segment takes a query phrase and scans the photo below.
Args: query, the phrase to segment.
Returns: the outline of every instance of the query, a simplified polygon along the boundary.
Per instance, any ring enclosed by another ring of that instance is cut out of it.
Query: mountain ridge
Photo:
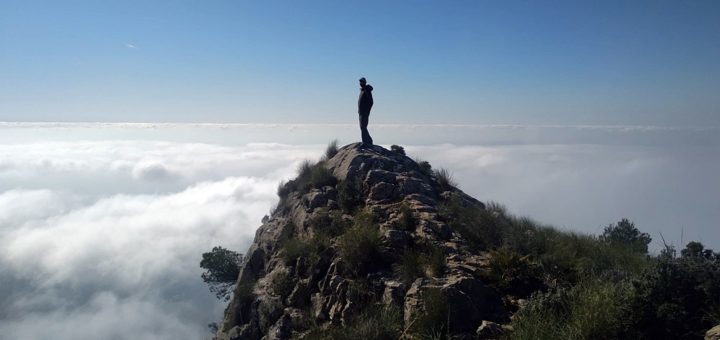
[[[439,178],[425,162],[419,164],[399,150],[390,151],[380,146],[366,146],[356,143],[340,148],[337,153],[302,171],[298,178],[280,186],[281,199],[278,207],[257,231],[255,238],[242,263],[236,289],[217,334],[217,339],[282,339],[307,337],[312,328],[325,328],[347,325],[359,311],[359,306],[374,304],[402,309],[403,332],[412,332],[416,321],[425,316],[423,297],[436,291],[450,312],[461,311],[448,326],[457,332],[471,334],[486,320],[502,322],[510,318],[499,295],[480,281],[475,275],[487,264],[479,252],[471,250],[462,236],[451,228],[438,213],[439,203],[452,200],[461,205],[484,209],[484,204]],[[352,254],[339,247],[351,229],[363,234],[362,227],[377,234],[377,243],[370,246],[377,254]],[[424,269],[417,279],[403,279],[397,264],[411,250],[417,257],[436,257],[435,273]],[[310,241],[324,233],[329,239],[321,254],[307,254],[288,258],[287,244]],[[321,185],[299,185],[305,176],[310,180],[314,177],[331,176],[335,179]],[[367,294],[353,299],[348,292],[350,284],[363,286]],[[358,195],[357,207],[349,207],[347,201],[353,199],[342,195]],[[344,226],[331,234],[323,231],[334,223]],[[362,260],[364,256],[376,256],[371,264]],[[284,281],[285,289],[280,289],[277,281]],[[371,222],[358,222],[369,215]]]

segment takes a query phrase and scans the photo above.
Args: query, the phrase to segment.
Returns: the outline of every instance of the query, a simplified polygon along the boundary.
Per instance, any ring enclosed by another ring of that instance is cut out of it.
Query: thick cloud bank
[[[116,142],[52,142],[0,146],[5,166],[0,171],[0,256],[0,334],[6,339],[199,339],[209,334],[206,324],[219,320],[223,306],[210,294],[200,278],[199,260],[202,253],[217,245],[241,251],[247,248],[261,219],[276,201],[275,191],[280,180],[289,177],[302,159],[317,157],[323,146],[299,147],[261,144],[237,147],[201,144],[133,141]]]
[[[275,193],[279,180],[291,177],[301,159],[318,159],[324,148],[323,144],[304,145],[269,143],[247,143],[247,136],[231,139],[238,131],[224,131],[227,142],[214,140],[224,127],[172,127],[186,132],[181,139],[175,130],[143,130],[142,137],[122,126],[83,132],[72,127],[19,126],[0,137],[0,339],[198,339],[209,336],[207,324],[220,319],[224,304],[216,300],[200,279],[200,255],[218,244],[244,253],[261,219],[277,201]],[[594,131],[581,142],[555,143],[556,127],[536,138],[524,128],[502,126],[500,133],[489,127],[477,128],[492,136],[493,143],[461,143],[479,131],[472,130],[450,144],[428,144],[425,135],[434,128],[420,127],[395,127],[399,132],[408,153],[451,171],[462,189],[481,200],[493,200],[506,204],[510,210],[564,228],[597,233],[607,224],[626,216],[657,240],[662,232],[666,239],[679,243],[680,228],[684,228],[685,241],[696,238],[712,248],[720,248],[720,238],[715,229],[720,219],[718,202],[720,163],[719,143],[705,143],[704,131],[671,131],[673,140],[686,133],[691,143],[676,145],[661,137],[669,131],[641,130],[642,138],[633,137],[637,130]],[[273,130],[279,141],[293,138],[288,126]],[[588,143],[607,134],[627,134],[605,143]],[[511,142],[502,143],[514,128],[525,131]],[[390,130],[378,129],[377,140],[390,140]],[[312,134],[312,127],[292,127],[300,135]],[[571,141],[577,127],[561,139]]]

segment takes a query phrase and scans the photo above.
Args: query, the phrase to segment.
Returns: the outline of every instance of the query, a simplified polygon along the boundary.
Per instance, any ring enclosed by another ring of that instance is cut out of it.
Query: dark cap
[[[366,82],[366,79],[363,77],[362,77],[358,80],[361,82]]]

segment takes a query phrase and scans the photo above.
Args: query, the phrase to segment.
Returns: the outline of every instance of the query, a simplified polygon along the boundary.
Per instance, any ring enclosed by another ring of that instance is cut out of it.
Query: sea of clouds
[[[206,324],[220,320],[224,306],[208,290],[200,278],[200,255],[218,245],[244,253],[263,217],[277,203],[276,188],[280,180],[291,178],[302,159],[319,159],[328,140],[338,138],[342,144],[355,141],[356,127],[349,125],[31,123],[0,123],[0,339],[201,339],[210,335]],[[374,126],[374,139],[383,145],[402,144],[410,156],[430,161],[433,166],[449,169],[463,190],[479,199],[504,203],[512,212],[566,229],[597,234],[608,224],[627,216],[654,238],[654,250],[660,249],[660,234],[677,245],[694,239],[718,250],[720,238],[716,230],[720,217],[720,180],[720,140],[717,129],[703,128],[487,125],[483,126],[437,125],[402,126],[389,124]]]

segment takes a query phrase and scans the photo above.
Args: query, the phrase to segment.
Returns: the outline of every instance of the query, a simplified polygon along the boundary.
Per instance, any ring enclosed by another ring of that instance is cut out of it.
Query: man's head
[[[363,77],[359,79],[359,82],[361,86],[365,86],[366,84],[366,79]]]

